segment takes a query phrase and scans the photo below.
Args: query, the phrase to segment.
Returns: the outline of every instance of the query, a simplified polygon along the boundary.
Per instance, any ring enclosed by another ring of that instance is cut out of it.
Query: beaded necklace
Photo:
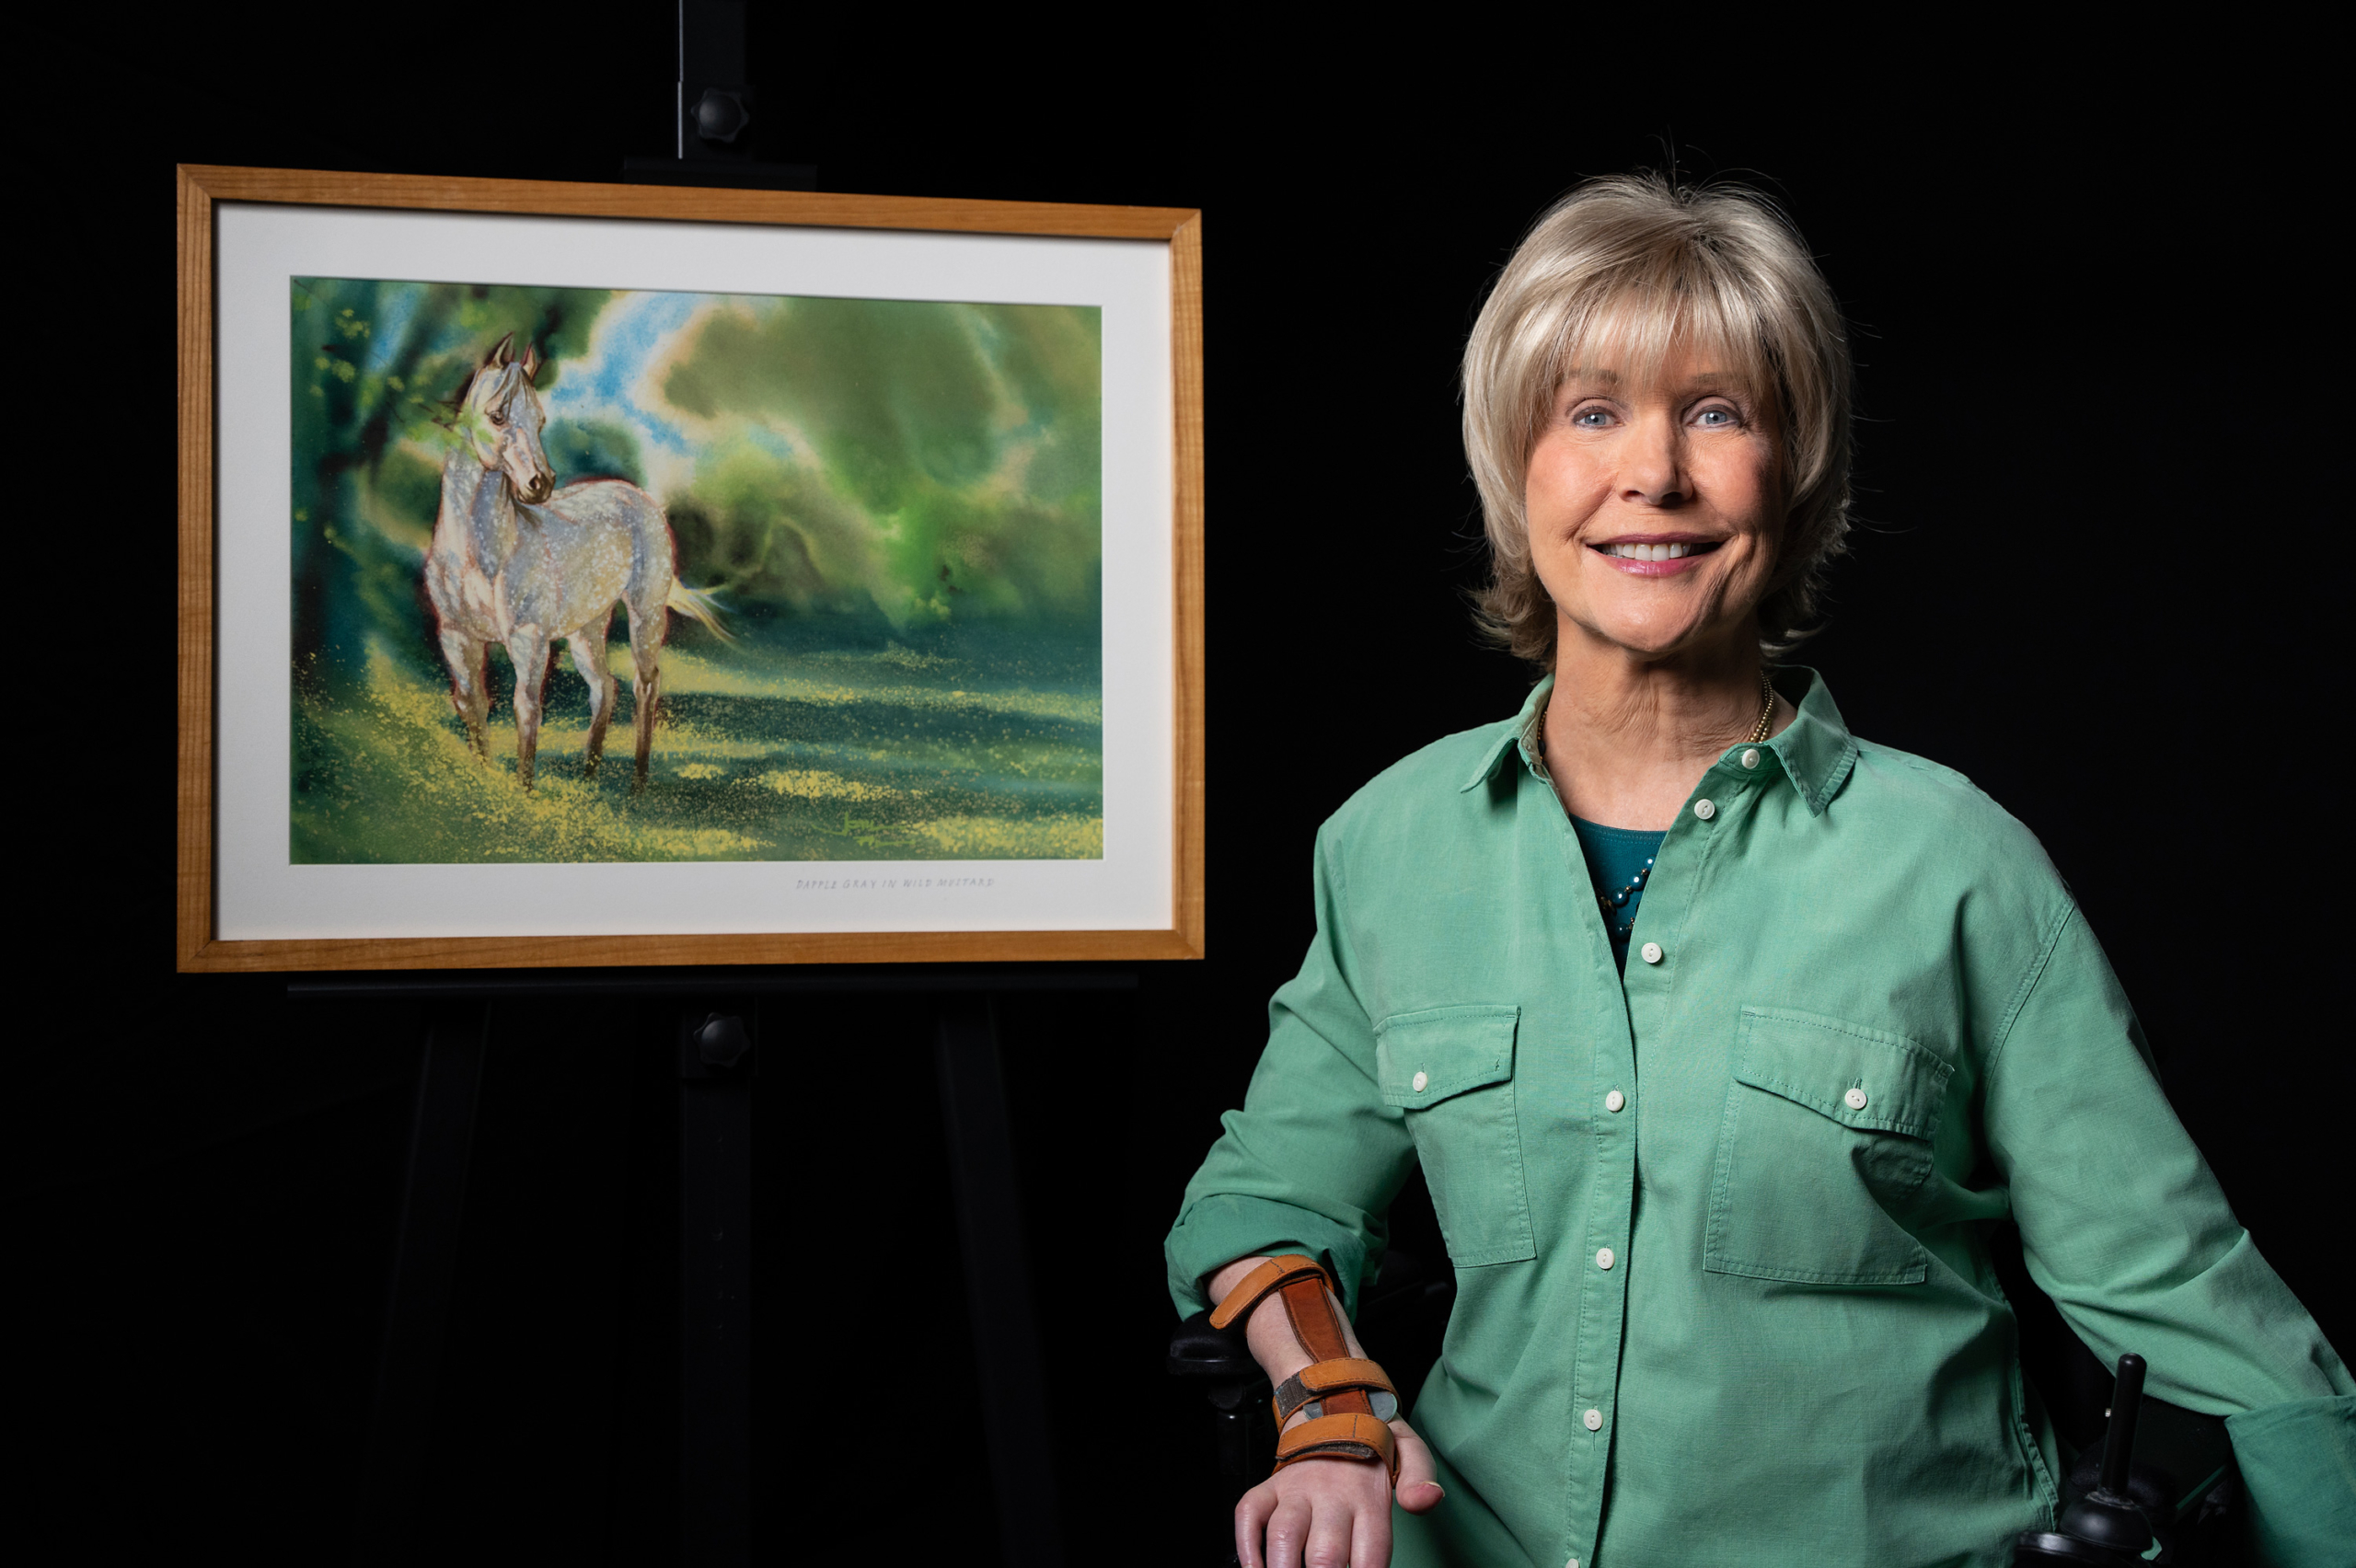
[[[1626,907],[1640,894],[1653,868],[1653,858],[1648,857],[1633,880],[1615,894],[1598,895],[1602,916],[1615,941],[1625,943],[1632,936],[1634,912],[1630,910],[1624,921],[1619,919],[1616,912]]]

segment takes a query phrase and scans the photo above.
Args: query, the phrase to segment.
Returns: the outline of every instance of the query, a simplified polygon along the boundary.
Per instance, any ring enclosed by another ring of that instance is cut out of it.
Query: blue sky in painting
[[[641,439],[668,453],[684,455],[692,450],[688,439],[676,424],[657,415],[639,392],[641,379],[711,296],[679,293],[635,293],[622,295],[597,321],[589,355],[568,365],[548,399],[550,415],[584,419],[618,417],[628,422]]]

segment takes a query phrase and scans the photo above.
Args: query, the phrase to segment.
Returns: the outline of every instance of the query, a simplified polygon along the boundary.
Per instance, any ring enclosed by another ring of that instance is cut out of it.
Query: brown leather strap
[[[1330,1279],[1322,1264],[1303,1255],[1287,1254],[1264,1260],[1228,1293],[1210,1316],[1211,1327],[1222,1331],[1250,1313],[1269,1293],[1296,1281],[1312,1277],[1323,1283]]]
[[[1277,1417],[1279,1425],[1313,1397],[1322,1412],[1279,1435],[1276,1468],[1308,1458],[1334,1458],[1382,1462],[1395,1483],[1398,1466],[1397,1444],[1386,1422],[1375,1414],[1369,1389],[1390,1393],[1389,1406],[1396,1408],[1396,1391],[1379,1366],[1351,1354],[1345,1323],[1338,1307],[1338,1288],[1322,1265],[1304,1256],[1289,1254],[1263,1261],[1229,1292],[1210,1316],[1212,1327],[1222,1330],[1247,1317],[1270,1293],[1279,1293],[1297,1340],[1312,1363],[1286,1383],[1284,1393],[1294,1396],[1288,1406],[1280,1394]]]
[[[1322,1277],[1292,1280],[1281,1287],[1281,1297],[1299,1341],[1317,1364],[1352,1360],[1345,1325],[1336,1301]],[[1362,1389],[1345,1388],[1322,1399],[1323,1416],[1373,1415],[1373,1406]]]
[[[1279,1426],[1303,1405],[1345,1389],[1385,1392],[1391,1395],[1390,1408],[1396,1410],[1398,1392],[1380,1365],[1359,1358],[1345,1358],[1312,1364],[1288,1378],[1274,1391],[1273,1406],[1276,1421]],[[1327,1402],[1319,1413],[1332,1413],[1337,1408]],[[1369,1411],[1380,1414],[1380,1411],[1369,1402]]]
[[[1351,1354],[1345,1331],[1334,1294],[1327,1289],[1328,1281],[1322,1270],[1313,1277],[1291,1277],[1280,1286],[1281,1296],[1298,1340],[1316,1363],[1348,1358]]]
[[[1346,1387],[1375,1388],[1396,1393],[1395,1388],[1380,1365],[1369,1360],[1345,1357],[1313,1364],[1297,1375],[1297,1378],[1311,1393],[1322,1393]]]
[[[1342,1458],[1382,1462],[1395,1484],[1399,1461],[1396,1441],[1388,1424],[1369,1414],[1331,1414],[1307,1422],[1279,1435],[1274,1468],[1280,1469],[1298,1460],[1313,1458]]]

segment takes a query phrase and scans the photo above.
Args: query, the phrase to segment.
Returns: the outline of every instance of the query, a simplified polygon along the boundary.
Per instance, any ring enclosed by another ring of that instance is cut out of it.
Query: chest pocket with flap
[[[1496,1005],[1458,1005],[1394,1015],[1380,1021],[1375,1031],[1378,1075],[1383,1101],[1404,1111],[1453,1264],[1467,1267],[1530,1259],[1535,1256],[1512,1082],[1519,1007]]]
[[[1746,1006],[1742,1010],[1731,1083],[1719,1136],[1704,1246],[1704,1267],[1710,1272],[1829,1286],[1889,1286],[1919,1283],[1927,1276],[1928,1252],[1898,1220],[1932,1170],[1933,1147],[1952,1065],[1908,1037],[1803,1012]]]

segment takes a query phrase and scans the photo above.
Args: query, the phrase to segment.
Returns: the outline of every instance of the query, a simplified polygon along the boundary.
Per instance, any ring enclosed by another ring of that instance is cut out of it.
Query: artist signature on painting
[[[964,888],[987,888],[995,886],[995,878],[987,876],[950,876],[913,878],[802,878],[795,881],[794,891],[897,890],[911,891]]]

